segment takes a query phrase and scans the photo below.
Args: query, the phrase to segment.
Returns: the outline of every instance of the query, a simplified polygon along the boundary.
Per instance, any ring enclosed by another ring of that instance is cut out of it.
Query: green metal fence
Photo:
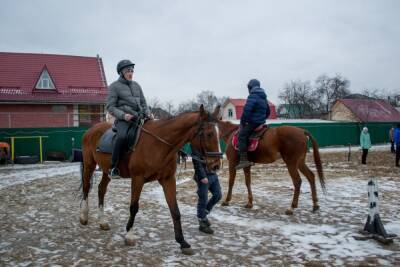
[[[63,127],[61,128],[6,128],[0,129],[0,141],[10,143],[10,137],[23,136],[48,136],[48,138],[43,139],[43,155],[45,160],[47,157],[47,153],[51,151],[59,151],[64,152],[67,159],[70,158],[73,148],[81,148],[81,140],[83,135],[87,129],[87,127]],[[40,148],[38,140],[28,139],[19,139],[15,141],[15,156],[26,156],[39,155]]]
[[[396,123],[381,123],[377,122],[364,124],[364,123],[335,123],[271,123],[269,127],[277,127],[281,125],[290,125],[300,127],[306,129],[316,138],[320,147],[346,145],[350,144],[355,145],[359,145],[359,138],[361,131],[364,126],[368,126],[371,137],[372,144],[379,144],[389,142],[388,137],[389,128]],[[37,136],[41,135],[48,136],[43,142],[43,152],[45,160],[48,151],[61,151],[65,153],[67,159],[71,156],[72,148],[81,148],[81,139],[88,127],[65,127],[61,128],[12,128],[0,129],[0,141],[10,142],[9,136]],[[38,140],[22,139],[15,142],[15,155],[39,155],[39,144]],[[190,151],[189,145],[184,145],[184,151]],[[225,151],[225,144],[221,141],[221,150]]]

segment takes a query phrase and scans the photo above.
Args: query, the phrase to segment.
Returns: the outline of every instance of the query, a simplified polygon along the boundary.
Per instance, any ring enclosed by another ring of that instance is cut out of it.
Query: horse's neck
[[[198,118],[198,113],[188,113],[179,116],[173,119],[168,120],[168,122],[164,121],[160,121],[161,125],[155,129],[155,134],[162,138],[175,147],[181,147],[187,142],[188,142],[192,135],[194,135],[195,128],[197,124]]]
[[[225,121],[221,121],[219,122],[218,123],[218,127],[220,128],[221,132],[221,136],[224,140],[226,142],[228,141],[233,132],[239,128],[239,125],[234,124],[230,122]]]

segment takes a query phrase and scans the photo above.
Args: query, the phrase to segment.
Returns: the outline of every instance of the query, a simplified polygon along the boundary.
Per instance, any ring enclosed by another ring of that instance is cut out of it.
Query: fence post
[[[357,240],[361,240],[374,239],[384,244],[388,244],[393,242],[393,237],[396,237],[396,235],[388,234],[385,229],[379,215],[379,198],[377,182],[377,178],[370,178],[368,182],[368,194],[369,212],[366,223],[365,223],[363,231],[359,232],[365,236],[363,237],[353,237]]]

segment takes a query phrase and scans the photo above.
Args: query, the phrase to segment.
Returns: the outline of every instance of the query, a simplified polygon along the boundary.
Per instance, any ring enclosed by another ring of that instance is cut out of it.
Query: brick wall
[[[343,104],[339,102],[338,102],[332,107],[331,116],[331,120],[336,121],[342,121],[355,122],[359,121],[359,120],[351,110],[349,109]]]
[[[0,128],[20,128],[43,127],[66,127],[73,126],[73,105],[62,105],[42,104],[44,105],[36,104],[0,104]]]

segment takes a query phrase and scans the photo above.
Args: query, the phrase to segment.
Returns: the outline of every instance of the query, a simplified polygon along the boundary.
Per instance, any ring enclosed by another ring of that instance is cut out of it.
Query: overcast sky
[[[151,0],[141,1],[103,1],[59,0],[33,1],[1,0],[0,5],[0,51],[44,53],[90,56],[100,55],[103,59],[107,80],[109,84],[117,78],[115,66],[120,59],[128,58],[136,63],[135,78],[142,86],[147,100],[157,97],[162,101],[172,100],[175,104],[195,97],[201,90],[213,90],[217,96],[228,96],[234,98],[247,97],[246,85],[249,79],[258,77],[271,102],[278,102],[278,95],[287,81],[299,79],[313,81],[321,74],[333,75],[339,73],[351,80],[351,91],[360,91],[364,88],[383,88],[400,93],[400,1],[394,0],[332,0],[318,1],[314,0],[272,1],[224,1],[212,0],[192,1],[188,0],[176,1]]]

